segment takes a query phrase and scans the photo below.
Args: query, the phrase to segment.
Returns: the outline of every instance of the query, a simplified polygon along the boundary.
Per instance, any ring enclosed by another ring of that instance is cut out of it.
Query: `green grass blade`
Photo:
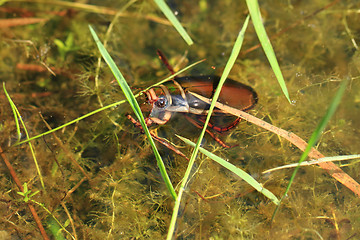
[[[201,147],[198,150],[213,160],[229,170],[238,176],[245,181],[254,188],[268,198],[275,204],[277,205],[279,204],[279,200],[277,198],[273,193],[266,189],[251,176],[249,174],[237,167],[225,160],[221,158]],[[190,140],[183,137],[177,135],[180,139],[190,146],[195,147],[195,143],[191,142]]]
[[[340,86],[327,111],[316,128],[311,137],[306,148],[305,149],[298,163],[298,165],[294,170],[283,196],[280,201],[281,204],[281,202],[285,197],[289,191],[291,186],[298,171],[300,167],[300,165],[307,157],[309,153],[315,144],[317,142],[328,123],[331,118],[332,117],[341,101],[341,99],[346,89],[347,83],[348,83],[348,79],[344,81],[343,81]],[[280,204],[279,204],[275,210],[273,215],[273,219],[276,213],[280,206]]]
[[[95,110],[80,117],[66,123],[60,126],[48,131],[32,137],[26,140],[17,143],[12,146],[15,146],[20,145],[49,134],[59,130],[65,127],[75,123],[81,120],[100,112],[110,108],[115,107],[124,103],[128,101],[122,100]],[[145,89],[143,92],[155,86],[157,86],[163,83],[172,79],[176,76],[184,72],[198,64],[204,61],[205,60],[201,60],[194,63],[179,71],[172,75]],[[139,93],[134,96],[137,97],[142,93]]]
[[[154,0],[157,5],[171,23],[182,37],[188,45],[192,45],[193,43],[192,39],[191,38],[181,24],[168,6],[165,2],[164,0]]]
[[[17,146],[22,144],[25,143],[29,142],[33,140],[49,134],[59,130],[65,127],[73,124],[81,120],[91,116],[95,114],[110,108],[117,106],[126,102],[126,100],[122,100],[117,102],[103,107],[95,110],[80,117],[66,123],[60,126],[43,133],[37,135],[28,139],[17,143],[12,146]]]
[[[18,137],[17,136],[18,140],[16,141],[20,141],[21,139],[21,131],[20,127],[17,113],[15,109],[16,109],[16,107],[7,91],[5,87],[5,82],[3,82],[3,89],[13,112],[15,122],[16,126],[16,129]]]
[[[3,81],[3,89],[13,111],[15,120],[17,123],[16,125],[18,134],[19,134],[19,137],[21,137],[21,133],[19,124],[18,124],[18,120],[20,120],[22,126],[23,126],[26,136],[27,139],[29,139],[29,135],[25,124],[23,121],[19,111],[18,110],[16,106],[12,100],[5,87],[5,83]],[[34,162],[34,163],[38,173],[40,182],[43,189],[45,190],[45,187],[43,179],[40,168],[38,164],[34,149],[31,143],[30,142],[28,143]]]
[[[299,166],[308,166],[326,162],[345,161],[360,158],[360,154],[357,154],[353,155],[344,155],[329,157],[325,157],[313,160],[308,161],[304,161],[299,164],[299,163],[288,164],[286,165],[281,166],[266,170],[262,172],[263,174],[279,170],[283,169],[292,168]]]
[[[226,65],[223,73],[219,82],[219,84],[214,94],[212,103],[209,110],[202,132],[201,132],[195,147],[193,151],[186,171],[183,178],[174,207],[172,216],[168,232],[167,238],[168,240],[172,239],[174,232],[179,209],[183,193],[186,188],[187,183],[196,158],[197,154],[199,150],[200,144],[203,138],[208,124],[218,98],[220,94],[221,89],[232,67],[233,66],[240,51],[244,37],[245,31],[247,27],[249,20],[249,15],[245,21],[243,27],[239,33],[234,45],[232,52]]]
[[[259,7],[258,0],[246,0],[250,15],[256,32],[263,49],[273,70],[276,77],[285,96],[289,102],[290,103],[291,103],[289,95],[284,79],[272,46],[270,41],[267,35],[263,24]]]
[[[136,99],[126,81],[109,54],[102,44],[94,31],[90,25],[89,28],[92,35],[105,61],[108,65],[117,81],[123,92],[126,98],[133,110],[136,116],[141,124],[146,135],[151,145],[155,155],[159,169],[166,185],[172,197],[176,200],[177,195],[172,185],[169,177],[166,171],[165,165],[162,160],[153,140],[147,127],[139,105],[136,100]]]

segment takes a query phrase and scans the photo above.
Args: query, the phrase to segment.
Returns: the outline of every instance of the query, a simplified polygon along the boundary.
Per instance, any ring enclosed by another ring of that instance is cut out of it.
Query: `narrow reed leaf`
[[[21,131],[18,118],[17,114],[15,109],[16,107],[7,91],[5,86],[5,82],[3,82],[3,89],[6,96],[10,104],[11,108],[13,112],[15,122],[16,126],[17,135],[18,135],[17,139],[18,143],[21,139]]]
[[[17,129],[19,139],[21,136],[21,132],[20,127],[18,121],[19,120],[25,132],[27,140],[28,138],[29,140],[29,135],[25,124],[16,106],[12,100],[5,87],[5,83],[3,81],[3,89],[13,111]],[[28,144],[32,155],[37,172],[38,173],[40,182],[43,189],[45,190],[45,187],[43,179],[40,168],[38,164],[34,149],[31,143],[29,142]]]
[[[202,130],[200,134],[195,147],[193,151],[187,168],[182,181],[174,207],[172,216],[168,232],[167,239],[168,240],[172,239],[175,230],[175,226],[177,219],[179,209],[183,193],[186,188],[191,171],[194,165],[195,159],[199,150],[200,144],[203,138],[208,124],[212,113],[218,98],[220,94],[221,89],[240,51],[244,37],[245,31],[247,27],[249,20],[249,15],[246,19],[242,28],[240,31],[236,40],[230,56],[225,68],[213,97],[213,100],[210,106],[207,117]]]
[[[182,37],[188,45],[192,45],[193,43],[192,39],[191,38],[178,20],[172,11],[165,2],[164,0],[154,0],[157,5],[171,23]]]
[[[289,102],[290,103],[291,103],[289,95],[284,79],[272,46],[270,41],[268,37],[263,24],[259,7],[258,0],[246,0],[250,15],[256,32],[263,49],[273,70],[276,77],[285,96]]]
[[[94,30],[89,25],[89,28],[103,58],[108,65],[117,81],[123,92],[126,98],[133,110],[137,118],[141,124],[146,135],[154,152],[160,172],[169,191],[172,197],[176,200],[177,195],[172,185],[169,177],[166,171],[165,165],[163,162],[154,142],[149,131],[147,127],[139,105],[136,100],[136,99],[126,81],[118,68],[108,52],[100,41]]]
[[[245,181],[254,188],[268,198],[275,204],[278,205],[279,201],[277,197],[271,192],[265,188],[251,176],[247,173],[241,169],[221,158],[201,147],[198,150],[213,160],[229,170],[238,176]],[[178,139],[179,138],[187,144],[193,147],[195,147],[195,143],[194,143],[188,139],[185,138],[177,135]]]

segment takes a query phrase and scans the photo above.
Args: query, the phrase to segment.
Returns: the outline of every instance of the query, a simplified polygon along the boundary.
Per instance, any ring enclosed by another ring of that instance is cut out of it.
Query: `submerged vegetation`
[[[153,239],[173,236],[168,226],[173,225],[175,239],[356,239],[360,236],[360,211],[357,185],[346,185],[344,175],[360,182],[359,161],[355,159],[335,163],[340,169],[325,171],[323,164],[300,167],[287,195],[282,198],[294,170],[288,168],[267,173],[263,172],[274,167],[299,162],[303,149],[295,141],[285,140],[295,134],[308,141],[325,114],[342,83],[347,80],[345,93],[334,115],[325,129],[319,129],[319,139],[312,137],[316,150],[309,154],[310,159],[335,156],[359,154],[360,65],[358,44],[360,40],[358,1],[307,2],[275,1],[260,3],[262,20],[281,68],[291,102],[284,96],[267,56],[258,43],[259,30],[253,27],[254,20],[249,22],[240,52],[229,75],[233,79],[248,85],[255,89],[259,96],[259,103],[249,114],[287,131],[283,136],[278,132],[265,130],[246,118],[233,130],[220,134],[220,138],[233,147],[226,150],[206,134],[201,146],[209,152],[201,150],[188,171],[189,181],[183,180],[189,161],[157,143],[164,167],[160,173],[151,145],[141,129],[135,127],[125,116],[133,113],[111,71],[102,59],[87,25],[92,26],[133,91],[138,93],[170,75],[156,55],[156,50],[161,49],[169,58],[170,64],[178,71],[193,63],[206,58],[203,62],[194,65],[179,75],[221,75],[232,51],[234,43],[249,13],[246,2],[228,1],[166,1],[194,43],[189,47],[155,4],[163,1],[94,1],[90,4],[60,1],[55,2],[16,0],[2,3],[0,29],[2,37],[0,51],[2,57],[0,75],[4,91],[0,95],[0,136],[1,170],[2,210],[0,238],[40,239],[49,237],[56,239]],[[168,139],[189,158],[194,149],[175,136],[180,135],[196,142],[201,131],[185,121],[180,114],[164,125],[150,127],[159,137]],[[257,191],[233,172],[229,171],[210,159],[209,155],[217,155],[223,162],[241,169],[261,184]],[[274,216],[276,204],[260,193],[263,187],[283,201]],[[147,103],[141,95],[137,99],[143,108]],[[163,171],[167,171],[170,181],[165,185]],[[174,198],[182,191],[182,198],[175,203]],[[29,137],[37,138],[24,144]],[[41,134],[56,129],[49,134]],[[172,211],[178,206],[178,212]]]

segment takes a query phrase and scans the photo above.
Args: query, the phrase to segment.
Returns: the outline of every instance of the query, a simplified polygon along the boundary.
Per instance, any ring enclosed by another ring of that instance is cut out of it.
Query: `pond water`
[[[237,36],[248,13],[246,3],[242,1],[186,1],[167,1],[194,41],[193,46],[188,46],[151,1],[92,1],[91,4],[104,7],[91,9],[86,4],[81,6],[25,2],[9,2],[3,5],[2,18],[42,18],[38,24],[0,28],[2,37],[0,50],[2,58],[0,77],[22,116],[31,137],[48,130],[40,115],[54,128],[94,110],[125,98],[105,63],[98,68],[98,51],[88,29],[90,23],[103,41],[107,40],[106,47],[131,87],[137,92],[171,75],[155,53],[160,48],[176,71],[201,59],[207,59],[180,76],[221,75]],[[144,135],[125,116],[132,111],[126,103],[79,121],[56,132],[34,140],[33,144],[45,186],[43,190],[31,152],[26,144],[8,148],[16,139],[16,127],[8,101],[3,93],[0,97],[1,145],[12,164],[21,183],[27,182],[31,191],[42,190],[32,198],[43,204],[78,239],[161,239],[166,237],[174,203],[162,179],[151,148]],[[342,80],[350,79],[344,96],[335,114],[315,147],[325,156],[359,154],[360,102],[360,61],[358,45],[360,41],[360,18],[358,1],[282,1],[260,2],[262,17],[285,79],[292,103],[286,100],[261,47],[252,48],[260,43],[250,20],[241,52],[230,74],[230,78],[250,86],[258,93],[259,103],[248,113],[295,134],[307,141],[324,115]],[[181,204],[175,234],[178,239],[360,239],[360,198],[318,166],[302,167],[273,221],[272,216],[277,206],[235,175],[200,153]],[[207,135],[202,146],[247,172],[280,199],[283,194],[294,169],[288,169],[262,174],[267,169],[299,161],[302,152],[290,143],[273,133],[242,120],[235,129],[217,136],[233,148],[225,149]],[[26,203],[16,200],[21,199],[7,169],[2,165],[1,178],[3,200],[2,207],[6,213],[2,221],[3,233],[14,238],[40,238]],[[171,141],[187,156],[191,155],[192,149],[176,138],[175,133],[195,141],[200,131],[179,114],[164,125],[151,127],[158,135]],[[177,191],[187,166],[187,160],[158,144],[172,182]],[[360,181],[359,160],[335,163],[356,181]],[[50,236],[51,228],[57,225],[43,208],[35,206]],[[115,11],[121,9],[122,13],[114,18]],[[54,70],[55,77],[44,66]],[[71,236],[61,232],[67,240]]]

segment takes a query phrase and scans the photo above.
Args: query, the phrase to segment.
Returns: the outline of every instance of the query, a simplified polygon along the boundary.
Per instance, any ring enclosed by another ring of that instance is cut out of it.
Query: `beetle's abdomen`
[[[241,110],[245,111],[253,108],[256,104],[258,100],[257,94],[251,87],[228,78],[225,82],[221,91],[218,101],[222,103]],[[181,77],[174,79],[184,88],[185,92],[187,91],[191,91],[199,94],[203,96],[208,98],[212,98],[215,91],[219,83],[220,77],[216,76],[188,76],[186,77]]]

